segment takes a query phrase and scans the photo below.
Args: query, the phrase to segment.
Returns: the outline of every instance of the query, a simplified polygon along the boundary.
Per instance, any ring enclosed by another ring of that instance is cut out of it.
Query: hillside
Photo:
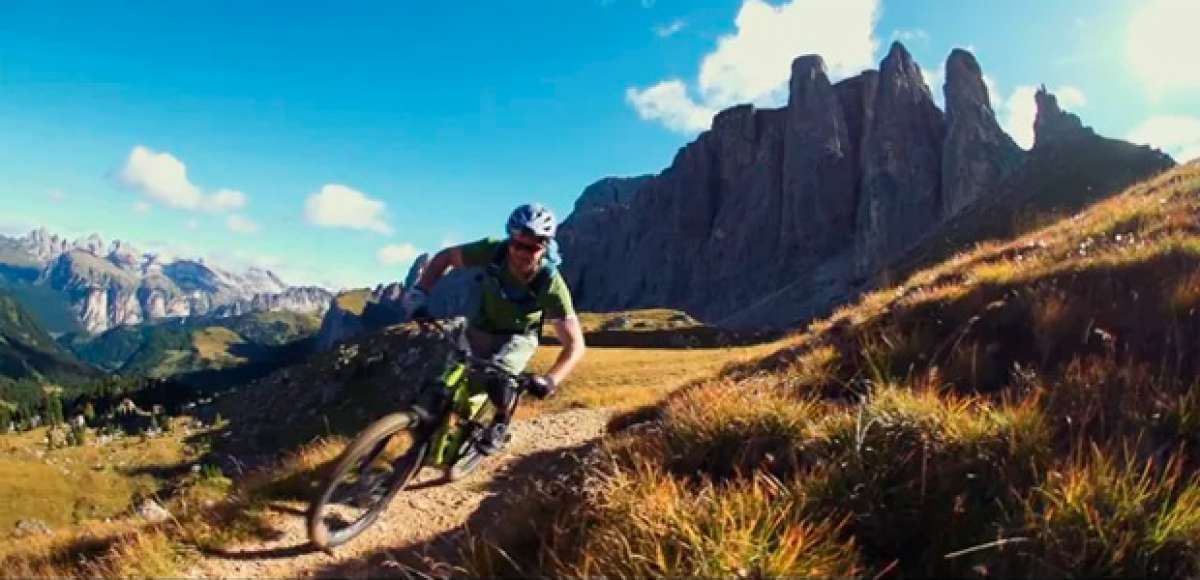
[[[68,386],[98,378],[102,373],[79,361],[55,342],[27,309],[9,292],[0,287],[0,399],[41,397],[39,383],[47,382]]]
[[[1133,186],[1121,195],[1014,240],[983,244],[843,308],[785,341],[774,353],[677,392],[661,404],[614,423],[637,425],[614,434],[578,480],[579,492],[566,491],[537,509],[554,516],[524,533],[498,536],[506,556],[485,547],[466,551],[473,572],[588,576],[834,576],[879,574],[981,576],[1193,576],[1200,572],[1200,476],[1197,460],[1197,351],[1200,341],[1200,163],[1192,163]]]
[[[151,324],[118,327],[92,338],[75,337],[70,345],[80,358],[101,368],[126,375],[165,377],[205,371],[215,371],[251,364],[267,364],[279,358],[285,346],[308,338],[316,333],[320,320],[317,315],[278,311],[253,313],[230,317],[169,320]],[[289,347],[287,353],[297,354]]]

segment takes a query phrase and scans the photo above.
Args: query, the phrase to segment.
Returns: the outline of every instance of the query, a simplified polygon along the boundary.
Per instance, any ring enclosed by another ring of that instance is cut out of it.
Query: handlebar
[[[458,358],[472,367],[480,367],[486,370],[496,372],[513,379],[516,383],[519,390],[523,390],[525,386],[520,374],[515,374],[502,367],[492,360],[475,356],[470,350],[470,346],[466,341],[464,336],[454,336],[454,330],[448,328],[443,321],[430,317],[413,318],[422,333],[435,333],[442,339],[452,346]],[[458,332],[465,333],[465,327]]]

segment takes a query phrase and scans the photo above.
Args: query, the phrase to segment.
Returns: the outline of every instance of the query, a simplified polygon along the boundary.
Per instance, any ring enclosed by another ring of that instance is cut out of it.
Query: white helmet
[[[525,231],[539,237],[546,238],[554,238],[557,227],[557,222],[555,217],[549,209],[538,203],[520,205],[510,214],[506,226],[507,233],[511,236],[521,231]]]

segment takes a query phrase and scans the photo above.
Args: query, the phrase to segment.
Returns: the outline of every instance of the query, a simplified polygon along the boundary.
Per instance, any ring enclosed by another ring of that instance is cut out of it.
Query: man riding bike
[[[537,349],[542,321],[550,319],[563,346],[559,356],[546,375],[525,375],[527,391],[540,398],[548,397],[565,380],[583,356],[585,348],[583,334],[565,281],[549,259],[547,253],[556,233],[557,225],[554,215],[541,204],[525,204],[516,208],[507,219],[507,240],[486,239],[441,250],[428,263],[412,288],[406,289],[401,304],[407,319],[427,317],[426,304],[429,292],[449,268],[484,267],[484,274],[480,280],[481,298],[478,312],[468,318],[467,339],[474,355],[489,359],[515,376],[522,372]],[[490,455],[500,450],[507,441],[507,427],[512,418],[514,385],[510,379],[494,378],[487,388],[489,398],[497,410],[495,419],[478,444],[480,452]]]

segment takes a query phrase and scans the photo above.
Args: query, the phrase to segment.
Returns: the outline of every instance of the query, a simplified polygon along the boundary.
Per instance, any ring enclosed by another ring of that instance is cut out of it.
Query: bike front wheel
[[[327,550],[348,542],[371,526],[388,505],[397,492],[401,490],[420,469],[429,446],[428,437],[416,428],[419,419],[412,412],[400,412],[387,415],[373,423],[353,440],[342,453],[326,480],[319,495],[311,504],[308,514],[308,529],[310,541],[318,548]]]

